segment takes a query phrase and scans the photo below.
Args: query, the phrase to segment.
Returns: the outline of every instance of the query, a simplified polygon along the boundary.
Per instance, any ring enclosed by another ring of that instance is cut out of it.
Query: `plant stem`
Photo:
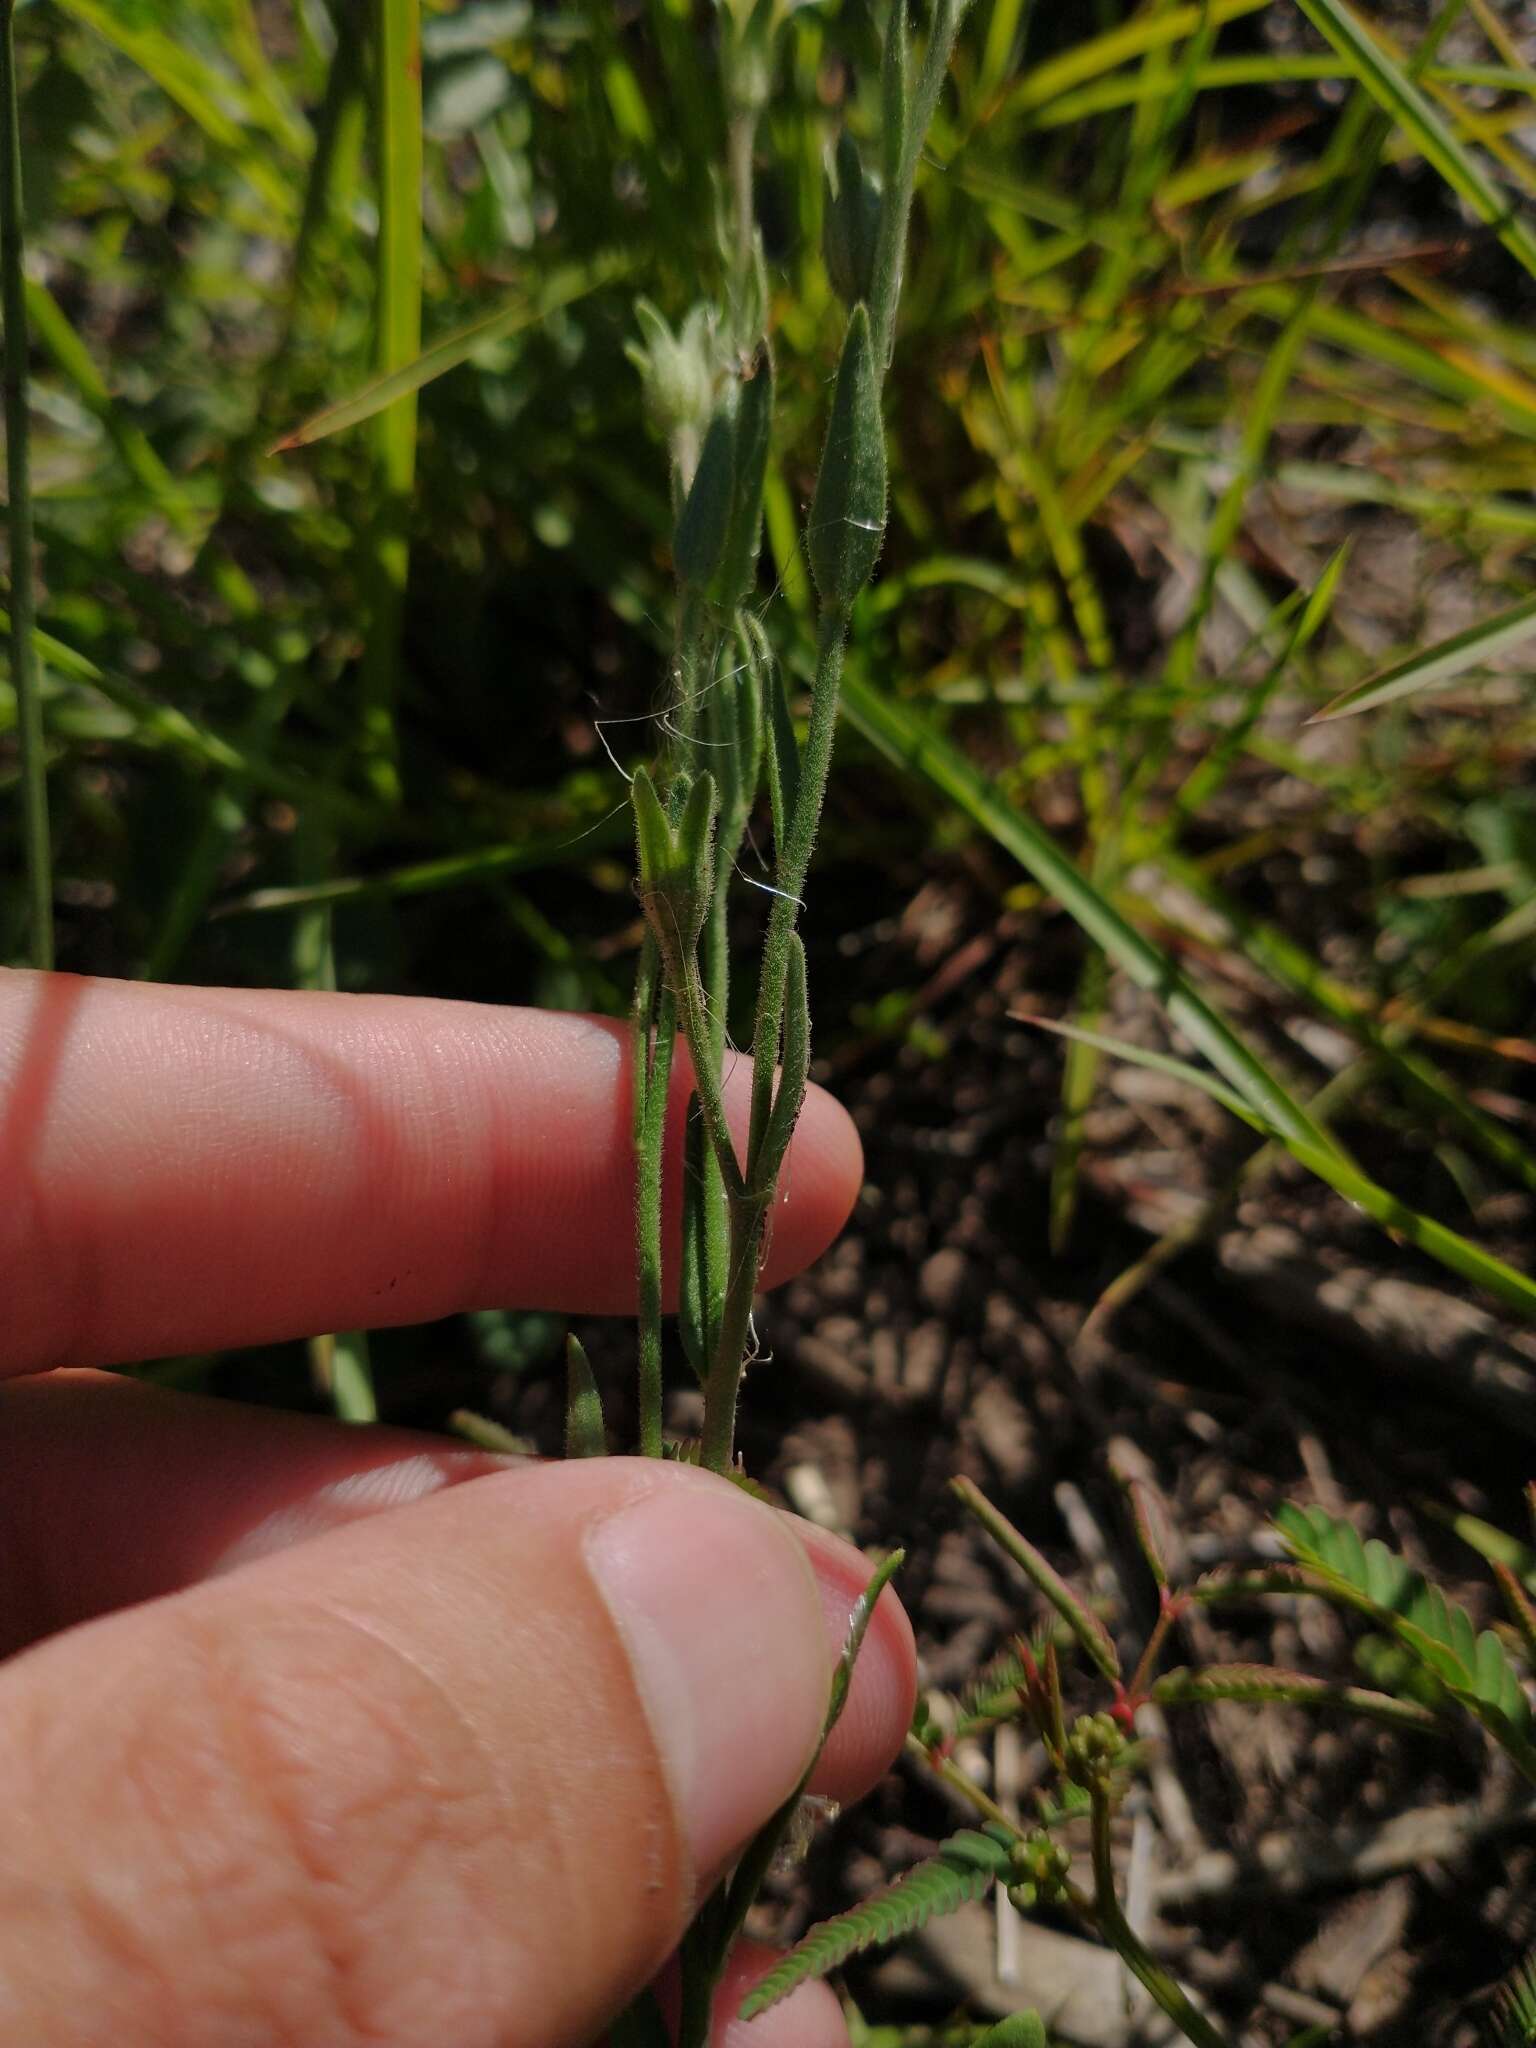
[[[878,230],[870,308],[874,359],[880,375],[888,368],[893,353],[895,321],[901,288],[915,178],[927,132],[947,71],[954,40],[968,0],[937,0],[915,95],[907,115],[907,126],[898,176],[886,193]]]
[[[738,284],[748,276],[751,270],[754,220],[753,182],[753,158],[758,117],[753,109],[738,109],[730,115],[727,131],[728,172],[732,211],[733,260]],[[737,337],[743,343],[753,338]]]
[[[662,1455],[662,1167],[671,1064],[676,1034],[676,1007],[670,992],[658,991],[659,959],[654,939],[644,940],[634,1002],[632,1040],[633,1142],[637,1176],[636,1209],[639,1346],[638,1438],[640,1455],[654,1457]]]
[[[765,1141],[773,1099],[773,1075],[782,1033],[790,950],[799,898],[809,866],[829,774],[836,723],[848,612],[829,607],[821,614],[811,714],[796,805],[776,868],[774,896],[763,948],[753,1042],[753,1100],[745,1177],[734,1190],[729,1183],[737,1162],[728,1140],[720,1158],[729,1197],[730,1229],[726,1294],[717,1342],[708,1377],[701,1461],[710,1469],[727,1471],[733,1455],[736,1406],[767,1217],[787,1141],[769,1158]]]
[[[40,970],[50,969],[54,962],[51,861],[41,680],[35,636],[34,532],[30,480],[27,386],[28,349],[23,262],[22,184],[13,28],[14,0],[0,0],[0,117],[5,131],[0,140],[0,295],[4,324],[4,408],[7,444],[8,532],[11,597],[10,644],[20,749],[31,964]]]
[[[746,1193],[730,1198],[726,1291],[715,1348],[705,1389],[705,1415],[699,1461],[708,1470],[728,1472],[733,1459],[736,1412],[771,1191],[767,1196]]]
[[[377,264],[376,363],[381,375],[399,367],[421,352],[421,199],[423,166],[419,0],[375,0],[376,135],[380,217]],[[409,558],[408,516],[415,475],[418,400],[412,391],[381,411],[374,426],[379,497],[370,537],[370,616],[361,680],[362,743],[375,793],[387,803],[399,799],[395,710],[399,689],[402,627]]]
[[[1147,1950],[1124,1916],[1116,1893],[1110,1834],[1111,1801],[1107,1790],[1093,1786],[1090,1794],[1092,1802],[1092,1858],[1095,1886],[1093,1911],[1101,1933],[1160,2007],[1198,2048],[1230,2048],[1230,2044],[1193,2004],[1177,1982]]]
[[[781,1161],[767,1162],[760,1156],[772,1102],[773,1070],[781,1035],[790,943],[824,801],[836,729],[844,653],[849,617],[847,611],[828,608],[821,612],[808,732],[802,759],[797,800],[776,865],[775,888],[764,944],[753,1040],[753,1092],[748,1157],[748,1183],[757,1189],[765,1172],[772,1181]]]

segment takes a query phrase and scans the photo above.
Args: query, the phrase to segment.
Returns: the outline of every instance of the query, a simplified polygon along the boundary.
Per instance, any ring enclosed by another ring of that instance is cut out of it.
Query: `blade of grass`
[[[308,1347],[315,1386],[331,1400],[337,1419],[358,1424],[376,1423],[378,1416],[366,1331],[351,1331],[311,1337]],[[320,906],[305,911],[296,922],[291,944],[295,987],[333,992],[337,987],[330,906]],[[329,862],[330,834],[324,825],[301,813],[294,841],[295,856],[302,870],[322,869]]]
[[[346,399],[332,402],[283,436],[270,451],[273,455],[307,446],[367,420],[468,360],[478,348],[523,330],[631,270],[632,261],[617,253],[583,264],[566,265],[553,273],[531,298],[518,294],[494,312],[447,335],[411,360],[373,380]]]
[[[1012,114],[1049,104],[1067,91],[1129,63],[1153,49],[1183,40],[1209,26],[1219,26],[1261,9],[1269,0],[1203,0],[1203,4],[1189,4],[1142,12],[1116,28],[1078,44],[1036,66],[1002,92],[987,111],[987,119],[1006,109]]]
[[[484,883],[501,876],[558,864],[564,858],[583,858],[628,841],[633,834],[628,805],[615,808],[584,827],[580,818],[558,830],[386,870],[376,875],[338,877],[308,885],[263,888],[225,902],[213,914],[218,917],[292,910],[372,896],[411,896]]]
[[[1331,700],[1307,722],[1318,723],[1365,712],[1446,682],[1536,634],[1536,594],[1457,634],[1375,674]]]
[[[1505,247],[1527,271],[1536,276],[1536,236],[1477,160],[1454,135],[1436,108],[1344,0],[1297,0],[1302,10],[1348,65],[1355,78],[1385,112],[1391,115],[1435,170],[1484,222],[1494,227]]]
[[[422,178],[423,158],[419,0],[374,0],[375,51],[374,106],[380,215],[376,279],[375,354],[380,375],[387,377],[415,360],[421,351]],[[370,618],[361,676],[361,744],[373,790],[388,802],[399,798],[394,711],[399,692],[403,609],[409,562],[408,520],[415,473],[417,410],[414,387],[392,398],[376,415],[375,438],[378,502],[367,539]]]
[[[230,73],[213,70],[167,28],[154,26],[147,11],[106,4],[106,0],[58,0],[63,11],[95,31],[138,66],[237,168],[283,222],[291,220],[294,202],[293,186],[269,160],[266,142],[257,140],[253,131],[268,127],[238,81]]]
[[[1404,1203],[1360,1171],[1335,1148],[1279,1133],[1232,1090],[1190,1063],[1062,1023],[1032,1017],[1026,1020],[1063,1037],[1083,1040],[1128,1063],[1181,1078],[1269,1136],[1281,1138],[1291,1156],[1387,1230],[1457,1274],[1476,1283],[1519,1315],[1536,1320],[1536,1281],[1459,1234]]]
[[[1243,960],[1311,1005],[1317,1012],[1359,1040],[1378,1058],[1382,1071],[1394,1081],[1408,1102],[1452,1122],[1495,1164],[1525,1187],[1536,1190],[1536,1156],[1513,1134],[1475,1105],[1451,1076],[1407,1043],[1419,1028],[1419,1010],[1430,994],[1420,989],[1403,1015],[1375,1015],[1370,1001],[1332,975],[1288,933],[1252,913],[1218,887],[1196,863],[1175,852],[1164,855],[1166,872],[1222,920]]]
[[[856,726],[888,757],[929,782],[1012,854],[1136,983],[1160,998],[1171,1018],[1258,1113],[1279,1130],[1328,1152],[1330,1143],[1288,1091],[1166,955],[1134,928],[1041,827],[1005,799],[955,748],[909,707],[876,692],[859,673],[846,676],[842,701]]]
[[[1375,1221],[1464,1280],[1472,1280],[1517,1314],[1536,1319],[1536,1282],[1472,1241],[1417,1210],[1375,1182],[1336,1150],[1284,1135],[1270,1126],[1267,1137],[1279,1137],[1292,1158]],[[1075,1026],[1029,1017],[1027,1021],[1066,1038],[1081,1038],[1134,1067],[1147,1067],[1156,1073],[1173,1073],[1258,1130],[1266,1130],[1266,1121],[1223,1084],[1189,1062],[1094,1032],[1079,1032]]]
[[[28,343],[23,266],[22,180],[14,38],[14,0],[0,0],[0,255],[0,305],[4,321],[4,410],[6,431],[7,519],[12,612],[11,661],[19,731],[29,926],[29,957],[34,968],[50,969],[54,959],[51,856],[42,693],[35,622],[34,549],[28,402]]]

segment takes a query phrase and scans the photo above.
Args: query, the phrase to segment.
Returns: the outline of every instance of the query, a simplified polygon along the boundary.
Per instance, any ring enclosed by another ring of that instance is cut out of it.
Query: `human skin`
[[[10,1312],[0,1337],[6,1484],[0,1491],[0,1727],[0,2043],[127,2047],[546,2048],[589,2040],[666,1963],[699,1894],[792,1788],[815,1744],[834,1656],[867,1567],[856,1552],[694,1469],[631,1459],[519,1465],[423,1438],[168,1394],[85,1368],[498,1305],[621,1314],[633,1304],[625,1034],[600,1020],[405,999],[159,988],[11,972],[0,976],[0,1262]],[[898,1748],[911,1711],[915,1663],[907,1619],[889,1593],[879,1603],[844,1719],[817,1768],[814,1788],[845,1802],[867,1790]],[[841,1109],[813,1090],[790,1156],[766,1277],[779,1280],[814,1258],[841,1226],[859,1184],[859,1143]],[[745,2048],[837,2048],[846,2038],[831,1994],[813,1986],[746,2030],[729,2016],[764,1956],[744,1949],[721,1990],[715,2040]],[[726,1097],[744,1124],[751,1069],[740,1063]],[[671,1121],[679,1138],[688,1080],[678,1075]]]

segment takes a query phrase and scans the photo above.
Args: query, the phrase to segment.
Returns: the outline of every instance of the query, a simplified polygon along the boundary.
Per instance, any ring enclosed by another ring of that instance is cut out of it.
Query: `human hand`
[[[517,1466],[431,1440],[166,1394],[79,1368],[512,1303],[618,1313],[633,1305],[625,1034],[597,1021],[433,1002],[140,987],[13,973],[0,977],[0,1261],[10,1313],[0,1343],[6,1457],[0,1675],[0,2042],[64,2048],[351,2048],[543,2048],[590,2039],[664,1963],[702,1890],[791,1790],[816,1742],[835,1650],[867,1568],[855,1552],[693,1469],[632,1459]],[[885,1594],[814,1788],[844,1801],[867,1789],[901,1743],[915,1683],[910,1628]],[[841,1110],[813,1090],[795,1141],[767,1277],[782,1277],[816,1255],[842,1222],[858,1182],[858,1142]],[[813,1986],[740,2033],[727,2018],[756,1962],[744,1954],[725,1984],[715,2038],[766,2048],[831,2048],[845,2037],[831,1995]],[[727,1096],[744,1109],[750,1075],[743,1065]]]

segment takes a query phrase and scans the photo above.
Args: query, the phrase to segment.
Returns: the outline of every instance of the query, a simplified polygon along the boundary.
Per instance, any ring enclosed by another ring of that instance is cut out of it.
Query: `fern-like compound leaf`
[[[1491,2048],[1531,2048],[1536,2042],[1536,1951],[1532,1951],[1517,1968],[1501,1989],[1486,2036]]]
[[[1290,1551],[1317,1587],[1373,1616],[1406,1647],[1422,1667],[1498,1741],[1526,1777],[1536,1784],[1536,1746],[1532,1740],[1532,1711],[1528,1697],[1499,1637],[1487,1629],[1479,1635],[1468,1613],[1379,1540],[1362,1541],[1355,1529],[1317,1509],[1287,1505],[1276,1515],[1277,1526]]]
[[[1011,1867],[1010,1847],[1001,1834],[964,1829],[888,1887],[844,1913],[817,1925],[752,1989],[740,2011],[746,2020],[770,2008],[806,1981],[826,1976],[854,1953],[896,1940],[982,1895],[997,1878],[1007,1876]]]

